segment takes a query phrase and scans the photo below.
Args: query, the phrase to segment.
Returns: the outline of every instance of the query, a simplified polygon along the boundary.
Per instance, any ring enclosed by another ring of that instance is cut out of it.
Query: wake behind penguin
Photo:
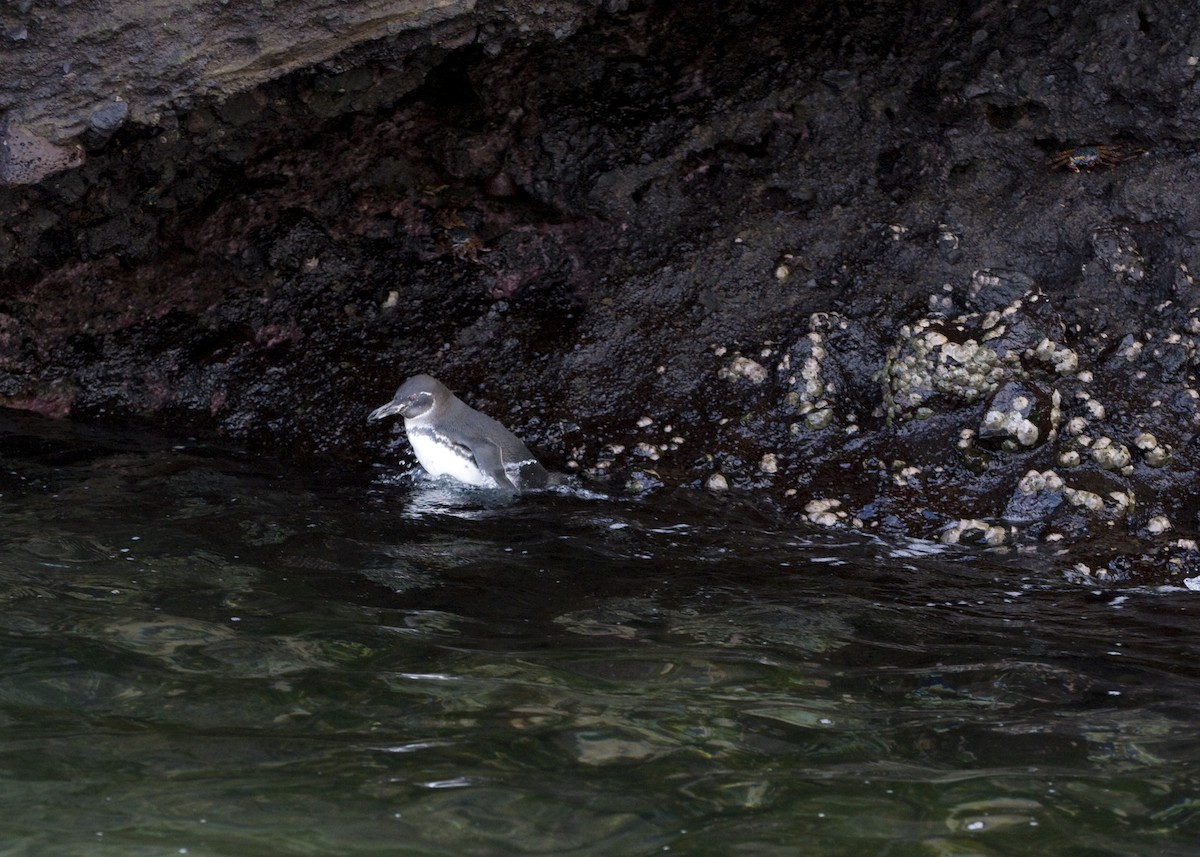
[[[468,485],[514,492],[543,489],[556,482],[519,438],[494,419],[468,406],[438,380],[425,373],[408,378],[399,388],[391,401],[371,412],[367,418],[369,422],[397,414],[403,417],[407,437],[420,464],[432,477],[446,476]]]

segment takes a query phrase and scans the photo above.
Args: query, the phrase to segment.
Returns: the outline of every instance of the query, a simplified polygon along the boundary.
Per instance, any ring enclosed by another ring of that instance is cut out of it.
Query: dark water
[[[0,855],[976,855],[1193,855],[1200,852],[1200,595],[1184,591],[1095,591],[1064,582],[1050,558],[973,556],[785,526],[745,504],[694,494],[663,494],[642,500],[553,495],[508,501],[394,477],[387,468],[311,472],[275,461],[3,415],[0,441]]]

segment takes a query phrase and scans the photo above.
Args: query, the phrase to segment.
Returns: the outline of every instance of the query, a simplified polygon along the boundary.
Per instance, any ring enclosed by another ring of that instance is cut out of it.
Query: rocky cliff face
[[[0,109],[6,122],[0,132],[0,180],[12,184],[34,183],[57,171],[78,166],[85,155],[85,144],[102,142],[127,123],[165,130],[174,129],[180,111],[197,100],[220,102],[289,73],[331,62],[335,65],[391,64],[422,56],[427,64],[442,52],[473,43],[498,50],[513,33],[567,35],[589,16],[595,2],[500,5],[461,0],[364,0],[347,4],[336,0],[305,0],[295,3],[199,3],[175,0],[152,3],[126,0],[105,4],[45,3],[21,0],[0,10],[0,24],[7,46],[0,83]],[[394,98],[399,92],[394,80],[388,95]]]
[[[285,449],[374,458],[403,447],[362,422],[405,375],[428,370],[542,449],[549,464],[637,491],[678,484],[748,491],[814,523],[941,539],[1066,549],[1061,563],[1081,574],[1156,580],[1195,575],[1198,306],[1200,12],[1167,3],[1086,2],[1072,6],[879,3],[855,12],[841,4],[733,1],[710,4],[293,4],[287,15],[204,5],[187,14],[122,6],[98,29],[81,8],[22,5],[3,12],[5,162],[0,201],[0,393],[5,404],[78,419],[133,419]],[[186,49],[160,32],[187,31]]]

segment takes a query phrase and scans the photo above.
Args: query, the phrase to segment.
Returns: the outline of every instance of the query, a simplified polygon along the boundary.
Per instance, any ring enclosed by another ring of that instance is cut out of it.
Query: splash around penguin
[[[465,404],[437,379],[424,373],[407,379],[399,388],[390,402],[372,411],[366,419],[370,422],[397,414],[403,417],[407,436],[420,465],[432,476],[448,476],[470,485],[518,492],[545,488],[552,482],[551,477],[521,440],[497,421]]]

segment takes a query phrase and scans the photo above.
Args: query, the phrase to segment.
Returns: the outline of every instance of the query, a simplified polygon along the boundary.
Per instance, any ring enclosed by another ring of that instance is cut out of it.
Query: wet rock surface
[[[524,437],[551,465],[626,491],[678,486],[751,493],[813,522],[1006,550],[1043,550],[1079,578],[1166,582],[1196,576],[1198,363],[1200,176],[1200,11],[1165,3],[1087,2],[1069,7],[883,3],[868,8],[736,0],[716,5],[556,6],[543,26],[480,6],[463,13],[441,41],[411,34],[383,36],[320,60],[236,77],[215,93],[167,88],[155,113],[102,106],[54,144],[80,150],[79,164],[31,184],[0,188],[0,402],[54,417],[151,423],[176,431],[213,432],[276,450],[381,459],[406,456],[402,435],[363,422],[404,376],[426,370]]]

